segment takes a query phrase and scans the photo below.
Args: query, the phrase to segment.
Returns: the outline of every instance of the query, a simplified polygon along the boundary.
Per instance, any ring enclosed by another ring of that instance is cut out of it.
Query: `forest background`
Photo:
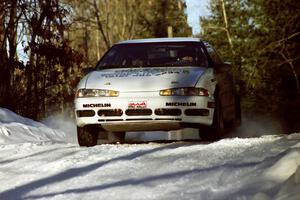
[[[192,37],[192,30],[187,23],[186,4],[184,0],[15,0],[2,0],[0,7],[0,107],[5,107],[22,115],[38,120],[46,117],[54,112],[61,112],[73,114],[73,103],[76,85],[87,67],[94,66],[101,57],[114,43],[129,39],[163,37],[168,37],[168,27],[174,37]],[[300,116],[300,6],[297,0],[210,0],[209,7],[210,15],[200,19],[201,31],[198,35],[193,35],[209,42],[217,49],[224,59],[232,64],[237,88],[241,95],[243,113],[260,113],[277,117],[283,120],[288,130],[293,131],[300,130],[299,120]]]

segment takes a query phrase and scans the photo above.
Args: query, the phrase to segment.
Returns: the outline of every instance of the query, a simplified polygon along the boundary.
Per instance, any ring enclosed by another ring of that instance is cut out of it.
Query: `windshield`
[[[156,67],[181,66],[197,66],[206,67],[208,66],[208,62],[202,47],[198,43],[184,42],[169,42],[165,43],[141,43],[119,44],[112,47],[104,56],[99,62],[97,67],[98,69],[105,68],[125,68],[148,67]]]

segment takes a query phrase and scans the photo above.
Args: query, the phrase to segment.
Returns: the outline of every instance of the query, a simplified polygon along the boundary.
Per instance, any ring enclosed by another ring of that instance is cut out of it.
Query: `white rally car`
[[[131,40],[118,43],[111,47],[98,63],[94,70],[87,74],[78,84],[75,101],[78,141],[81,146],[92,146],[97,144],[97,139],[107,136],[109,142],[123,142],[126,131],[141,131],[172,130],[188,127],[198,128],[200,137],[206,140],[215,140],[220,138],[225,124],[240,123],[241,118],[239,98],[236,93],[230,65],[223,62],[210,44],[195,38],[160,38],[156,39]]]

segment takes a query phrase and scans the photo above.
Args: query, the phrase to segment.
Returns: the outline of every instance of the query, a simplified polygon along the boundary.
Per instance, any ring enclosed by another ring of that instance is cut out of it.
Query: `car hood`
[[[137,68],[107,69],[96,71],[89,73],[81,83],[85,82],[85,88],[94,89],[106,89],[126,92],[127,91],[155,91],[163,89],[183,87],[194,87],[203,73],[204,73],[207,68],[201,67],[155,67],[151,68]]]

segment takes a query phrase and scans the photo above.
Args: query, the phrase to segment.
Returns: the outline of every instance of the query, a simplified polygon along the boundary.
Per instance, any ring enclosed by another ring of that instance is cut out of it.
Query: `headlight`
[[[80,89],[76,92],[76,96],[77,98],[88,97],[115,97],[119,96],[119,92],[117,91],[110,90],[96,89]]]
[[[175,88],[162,90],[161,89],[159,94],[162,96],[209,96],[209,91],[203,88],[199,88],[187,87],[185,88]]]

